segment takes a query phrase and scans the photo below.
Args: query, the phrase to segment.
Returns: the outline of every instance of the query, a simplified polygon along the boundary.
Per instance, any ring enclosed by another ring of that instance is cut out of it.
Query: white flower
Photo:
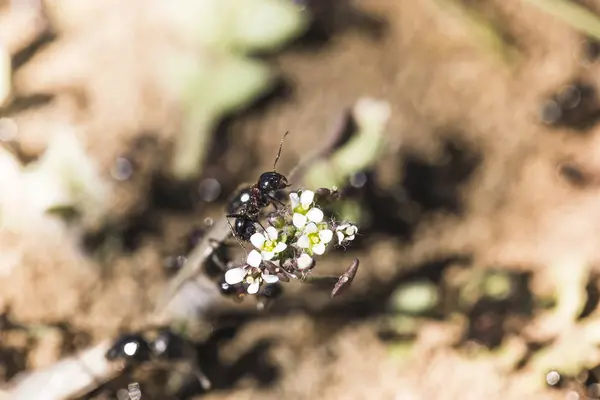
[[[225,274],[225,282],[226,282],[231,285],[234,285],[242,282],[248,273],[250,269],[243,267],[238,267],[227,270]]]
[[[305,270],[310,269],[314,266],[314,262],[313,258],[309,255],[305,253],[302,253],[299,258],[298,256],[297,263],[297,268],[300,270]]]
[[[300,212],[304,211],[303,215],[309,210],[312,203],[314,199],[315,193],[309,190],[305,190],[300,192],[300,196],[295,192],[290,193],[290,198],[291,202],[292,210],[296,212]]]
[[[338,245],[340,245],[344,242],[355,240],[355,236],[358,230],[357,226],[349,223],[340,225],[336,229],[336,234],[338,241]]]
[[[252,235],[250,239],[251,243],[261,252],[262,259],[266,260],[270,260],[274,258],[276,254],[280,253],[286,249],[287,245],[283,242],[277,240],[279,235],[277,229],[271,226],[266,229],[266,235],[262,233],[257,232]]]
[[[261,263],[263,259],[261,253],[255,250],[253,250],[248,254],[246,262],[249,266],[251,266],[255,268],[259,268]]]
[[[255,250],[252,250],[247,258],[247,266],[232,268],[225,272],[225,280],[228,284],[233,285],[238,284],[243,282],[249,285],[246,290],[248,294],[256,294],[263,282],[270,283],[274,283],[279,280],[277,276],[263,273],[259,267],[262,261],[262,255]]]
[[[299,197],[297,193],[290,193],[291,206],[293,211],[293,215],[292,220],[295,227],[301,229],[305,227],[308,222],[321,223],[324,217],[323,211],[316,207],[311,207],[313,204],[315,193],[309,190],[303,190]]]
[[[329,229],[327,229],[327,225],[325,224],[320,228],[313,222],[309,222],[297,242],[299,248],[306,249],[310,256],[312,253],[321,255],[325,252],[327,244],[333,239],[333,232]]]

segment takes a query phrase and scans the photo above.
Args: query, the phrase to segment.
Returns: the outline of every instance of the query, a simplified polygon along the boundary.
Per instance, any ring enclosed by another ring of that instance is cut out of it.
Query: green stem
[[[213,131],[215,126],[215,120],[212,113],[204,111],[194,111],[184,123],[183,131],[177,137],[175,145],[174,157],[172,161],[171,172],[174,177],[179,180],[183,180],[190,179],[198,175],[198,170],[202,167]]]
[[[587,34],[597,40],[600,40],[600,19],[593,13],[587,9],[571,1],[563,0],[525,0],[528,2],[539,8],[541,10],[562,20],[574,28]]]

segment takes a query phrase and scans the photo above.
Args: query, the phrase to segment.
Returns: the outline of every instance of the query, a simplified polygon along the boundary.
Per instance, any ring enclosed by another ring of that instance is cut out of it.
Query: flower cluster
[[[248,253],[245,265],[229,269],[225,274],[225,282],[231,285],[242,284],[248,294],[256,294],[263,283],[273,283],[283,280],[287,281],[291,278],[299,278],[314,267],[316,263],[315,257],[323,255],[331,246],[344,246],[355,239],[358,230],[357,226],[351,223],[345,223],[339,224],[332,220],[326,221],[324,212],[315,199],[315,192],[308,190],[300,190],[289,194],[290,205],[284,209],[280,209],[266,219],[271,225],[262,232],[256,232],[251,236],[250,241],[255,248]],[[337,238],[337,243],[332,239]]]

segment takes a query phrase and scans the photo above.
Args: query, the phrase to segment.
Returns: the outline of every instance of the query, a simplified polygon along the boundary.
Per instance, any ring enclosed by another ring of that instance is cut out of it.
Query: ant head
[[[289,186],[287,179],[285,176],[276,172],[264,172],[260,177],[258,183],[258,187],[261,192],[271,192],[271,191],[283,189]]]

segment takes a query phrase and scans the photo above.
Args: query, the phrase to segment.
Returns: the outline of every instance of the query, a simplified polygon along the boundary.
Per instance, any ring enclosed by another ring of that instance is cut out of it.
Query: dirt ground
[[[44,151],[52,131],[66,124],[76,124],[81,141],[111,187],[111,211],[104,222],[58,232],[52,228],[23,232],[0,232],[1,264],[17,264],[0,278],[0,308],[3,312],[0,377],[6,382],[22,371],[40,368],[93,343],[140,326],[167,281],[164,257],[180,252],[186,232],[221,214],[228,196],[239,185],[270,169],[282,132],[290,131],[278,169],[289,172],[317,144],[343,110],[366,96],[388,101],[393,109],[386,133],[389,146],[368,175],[367,185],[356,192],[364,211],[360,240],[347,251],[329,256],[321,268],[340,274],[354,257],[360,257],[362,267],[350,291],[340,300],[306,287],[291,287],[271,309],[251,318],[229,301],[227,326],[235,326],[234,335],[201,346],[200,360],[215,388],[203,395],[193,384],[178,398],[229,399],[418,399],[593,398],[594,369],[600,362],[596,355],[575,360],[578,371],[560,388],[545,387],[543,372],[533,366],[536,355],[552,342],[579,343],[586,318],[551,319],[545,301],[585,267],[594,272],[600,258],[600,200],[597,177],[600,172],[600,136],[596,134],[600,106],[594,92],[600,83],[600,61],[587,54],[592,47],[584,35],[524,1],[349,0],[299,2],[316,16],[310,31],[277,54],[266,58],[280,74],[283,82],[274,93],[224,121],[216,132],[202,178],[217,178],[222,192],[214,203],[197,202],[189,187],[158,179],[177,133],[178,105],[154,80],[151,60],[162,55],[168,43],[150,11],[138,13],[143,1],[86,3],[62,0],[49,9],[47,20],[32,10],[9,14],[7,1],[0,1],[0,36],[13,56],[14,97],[0,112],[19,126],[18,139],[4,144],[28,162]],[[404,316],[390,304],[403,284],[424,280],[434,284],[441,300],[432,314],[408,319],[416,325],[407,337],[400,327]],[[506,300],[489,303],[478,293],[467,308],[458,304],[456,294],[490,270],[527,281]],[[98,389],[86,398],[113,399],[117,390],[133,380],[140,382],[145,399],[169,398],[162,383],[168,372],[148,365]],[[558,118],[545,103],[564,86],[577,84],[578,101]],[[499,36],[501,45],[491,45],[485,34],[449,3],[480,14]],[[113,179],[117,158],[131,159],[134,171],[128,180]],[[595,322],[597,296],[590,295],[583,316]],[[561,371],[563,355],[574,351],[567,346],[549,366]],[[597,293],[596,280],[584,278],[589,293]],[[228,330],[214,321],[216,336]],[[582,354],[594,353],[600,338]]]

